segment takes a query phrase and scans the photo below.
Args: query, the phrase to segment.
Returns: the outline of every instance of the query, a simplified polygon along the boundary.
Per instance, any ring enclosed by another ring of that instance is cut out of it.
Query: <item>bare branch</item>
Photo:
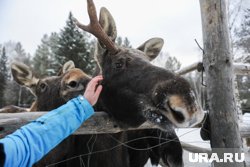
[[[196,39],[195,40],[195,41],[197,45],[200,49],[202,51],[203,55],[205,54],[204,50],[200,45]]]

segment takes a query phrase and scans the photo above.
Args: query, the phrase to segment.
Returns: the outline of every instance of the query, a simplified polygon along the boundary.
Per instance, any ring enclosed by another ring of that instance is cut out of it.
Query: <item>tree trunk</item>
[[[238,124],[234,90],[234,82],[233,63],[229,35],[227,11],[227,7],[226,0],[200,0],[203,34],[204,52],[205,52],[203,60],[206,76],[206,82],[208,95],[209,117],[211,124],[211,143],[212,151],[218,154],[220,159],[223,159],[223,153],[242,153],[242,144]],[[220,163],[214,162],[214,167],[219,167],[223,166],[228,167],[240,167],[244,166],[244,163],[238,163],[234,162]]]

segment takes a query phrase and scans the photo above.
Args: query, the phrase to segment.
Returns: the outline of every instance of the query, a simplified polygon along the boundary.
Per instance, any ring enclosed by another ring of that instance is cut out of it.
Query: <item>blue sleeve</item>
[[[29,167],[39,160],[52,149],[68,136],[80,127],[83,122],[91,116],[94,112],[93,108],[83,96],[79,96],[71,100],[62,106],[44,115],[32,122],[22,127],[13,133],[0,140],[4,147],[4,151],[6,156],[5,161],[5,167],[24,167],[22,166]]]

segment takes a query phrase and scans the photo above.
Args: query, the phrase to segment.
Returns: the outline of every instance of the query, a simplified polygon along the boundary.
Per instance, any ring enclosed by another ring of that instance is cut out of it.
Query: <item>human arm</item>
[[[101,91],[100,85],[96,88],[97,84],[96,83],[101,80],[101,78],[94,80],[90,81],[89,85],[88,85],[84,94],[85,98],[81,95],[69,101],[64,105],[50,112],[30,123],[22,127],[15,132],[11,134],[0,140],[0,143],[4,146],[5,160],[4,166],[10,167],[17,166],[31,166],[40,159],[63,140],[80,127],[81,124],[92,115],[93,115],[94,111],[91,105],[95,104],[98,98]]]

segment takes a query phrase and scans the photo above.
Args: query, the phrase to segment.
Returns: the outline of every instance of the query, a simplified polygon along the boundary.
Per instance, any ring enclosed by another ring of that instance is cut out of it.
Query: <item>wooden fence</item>
[[[136,128],[132,128],[124,129],[119,127],[116,122],[109,117],[107,113],[103,112],[95,112],[95,114],[87,120],[84,123],[74,134],[75,135],[88,134],[94,134],[113,133],[117,133],[123,131],[141,129],[150,129],[159,128],[159,127],[155,125],[148,121],[147,121],[140,126]],[[39,117],[47,113],[48,112],[27,112],[23,113],[0,113],[0,138],[1,138],[13,132],[20,127],[33,121]],[[245,138],[250,138],[250,122],[244,121],[246,122],[241,123],[240,126],[240,132],[242,137]],[[194,128],[200,128],[198,126]]]

